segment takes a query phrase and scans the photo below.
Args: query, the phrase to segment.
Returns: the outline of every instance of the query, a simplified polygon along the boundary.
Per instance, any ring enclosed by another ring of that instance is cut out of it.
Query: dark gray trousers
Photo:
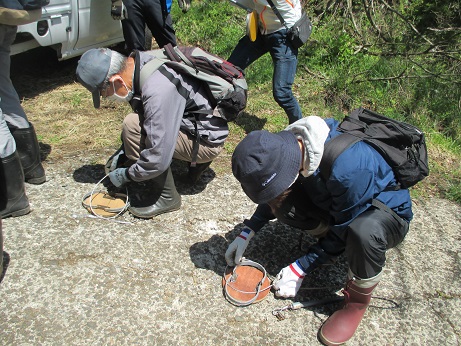
[[[401,243],[407,233],[410,225],[389,209],[379,208],[373,206],[357,217],[354,221],[350,223],[345,235],[345,251],[350,270],[361,279],[365,279],[373,277],[380,273],[385,264],[387,250],[396,246]]]
[[[328,254],[337,255],[345,252],[350,270],[361,279],[365,279],[373,277],[380,273],[385,264],[387,250],[396,246],[403,240],[409,230],[409,223],[400,218],[396,213],[379,201],[373,201],[373,205],[350,223],[347,229],[338,234],[330,230],[325,237],[319,240],[320,245]],[[328,220],[328,213],[311,202],[308,195],[302,189],[296,188],[296,183],[292,192],[275,216],[281,222],[305,230],[313,229],[319,224],[320,220],[324,221]]]

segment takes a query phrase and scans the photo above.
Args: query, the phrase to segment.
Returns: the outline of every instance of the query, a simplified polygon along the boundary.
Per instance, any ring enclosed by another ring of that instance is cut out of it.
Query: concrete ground
[[[280,321],[271,312],[292,302],[275,298],[272,293],[262,302],[246,307],[237,307],[227,302],[222,293],[221,280],[225,267],[224,253],[228,244],[240,230],[242,220],[253,212],[255,206],[243,193],[232,175],[215,175],[212,170],[207,171],[201,183],[194,187],[176,182],[183,201],[182,210],[149,220],[136,219],[126,213],[113,221],[91,218],[81,204],[82,196],[93,189],[95,184],[103,175],[102,164],[108,153],[93,157],[76,154],[60,162],[46,162],[48,182],[40,186],[26,185],[33,212],[27,216],[4,219],[5,250],[12,260],[0,288],[0,345],[318,345],[317,332],[322,323],[338,306],[334,304],[285,312],[285,319]],[[415,217],[406,240],[397,248],[389,251],[382,282],[374,292],[375,298],[356,334],[347,345],[459,345],[461,338],[461,215],[461,207],[445,200],[414,200]],[[271,276],[300,256],[299,242],[314,242],[298,230],[273,222],[254,237],[245,255],[263,265]],[[334,296],[343,284],[347,268],[342,257],[334,265],[317,271],[306,278],[296,301],[307,301]],[[180,167],[175,172],[175,177],[182,174]]]

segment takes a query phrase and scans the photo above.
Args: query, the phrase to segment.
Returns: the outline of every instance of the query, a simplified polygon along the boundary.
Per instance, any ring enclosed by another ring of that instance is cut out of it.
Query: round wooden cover
[[[99,192],[91,194],[82,201],[83,206],[90,212],[98,216],[107,217],[115,216],[117,214],[125,207],[126,203],[126,196],[122,195],[118,195],[114,196],[104,192]]]
[[[264,273],[259,269],[255,267],[246,265],[247,266],[237,266],[234,272],[234,267],[228,267],[222,280],[222,285],[225,290],[225,294],[229,295],[231,299],[243,303],[252,300],[257,293],[257,298],[252,302],[258,302],[264,299],[270,291],[270,280],[266,277],[264,278]],[[264,279],[261,285],[258,294],[258,284]],[[227,290],[226,287],[226,281],[227,283]]]

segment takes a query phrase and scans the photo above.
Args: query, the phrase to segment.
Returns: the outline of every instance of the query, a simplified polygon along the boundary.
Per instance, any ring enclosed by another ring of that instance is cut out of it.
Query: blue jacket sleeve
[[[250,219],[245,219],[243,223],[248,227],[254,231],[255,233],[257,232],[266,224],[271,220],[275,219],[275,217],[272,212],[268,204],[262,204],[258,206],[256,210],[253,214]]]

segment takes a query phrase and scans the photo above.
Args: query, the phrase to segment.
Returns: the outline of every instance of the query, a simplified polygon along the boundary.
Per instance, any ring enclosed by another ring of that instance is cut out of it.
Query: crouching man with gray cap
[[[372,292],[380,280],[386,257],[386,250],[399,244],[407,233],[412,215],[410,194],[407,189],[396,189],[398,183],[391,168],[379,153],[363,141],[357,142],[341,153],[333,163],[330,176],[326,179],[320,175],[320,166],[326,142],[340,134],[337,129],[338,122],[332,119],[324,120],[316,116],[310,116],[293,123],[284,130],[275,134],[264,131],[253,131],[237,145],[232,158],[232,170],[248,197],[259,205],[252,217],[244,221],[245,227],[241,233],[230,245],[225,255],[227,263],[232,266],[238,264],[250,240],[268,221],[276,218],[283,223],[300,228],[319,238],[317,242],[308,249],[306,254],[281,270],[272,284],[276,295],[282,297],[295,297],[305,276],[320,265],[345,252],[349,269],[344,291],[345,301],[343,308],[337,311],[324,323],[319,331],[319,339],[326,345],[337,345],[347,341],[353,336],[370,302]]]
[[[190,165],[188,177],[191,183],[195,183],[214,158],[218,156],[228,135],[228,126],[226,120],[216,114],[213,104],[209,98],[206,86],[200,81],[188,75],[180,73],[165,65],[159,67],[139,84],[140,72],[155,57],[147,52],[138,52],[126,57],[109,49],[100,48],[87,51],[81,57],[76,72],[78,81],[92,93],[95,108],[100,107],[100,97],[122,102],[129,102],[134,112],[125,117],[122,130],[122,148],[112,156],[106,166],[111,181],[117,188],[129,182],[136,183],[151,180],[159,194],[146,194],[138,200],[131,198],[129,210],[133,215],[142,218],[151,218],[162,213],[178,210],[181,204],[181,198],[176,189],[170,166],[173,158],[189,162],[196,159],[197,165]]]

